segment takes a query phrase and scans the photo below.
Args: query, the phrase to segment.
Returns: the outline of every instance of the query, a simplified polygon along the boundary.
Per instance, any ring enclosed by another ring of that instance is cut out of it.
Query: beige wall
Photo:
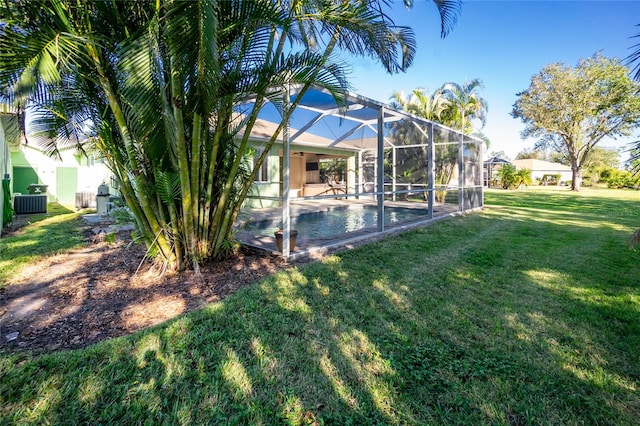
[[[309,147],[292,145],[290,159],[290,195],[299,197],[317,194],[308,194],[304,189],[306,184],[320,184],[320,171],[306,171],[306,163],[318,162],[320,158],[317,153],[312,153],[305,151]],[[280,168],[282,152],[282,146],[274,146],[269,155],[269,182],[255,182],[250,191],[250,195],[275,198],[281,196],[281,173]],[[356,153],[328,148],[314,148],[313,150],[326,155],[347,157],[349,170],[347,177],[350,192],[355,192],[355,159]],[[275,207],[280,204],[278,200],[270,200],[254,198],[247,198],[242,207],[249,208]],[[259,147],[260,143],[253,142],[255,146]],[[321,190],[325,193],[328,187]]]
[[[306,182],[306,171],[305,158],[300,156],[296,153],[290,157],[290,190],[298,190],[302,188]]]

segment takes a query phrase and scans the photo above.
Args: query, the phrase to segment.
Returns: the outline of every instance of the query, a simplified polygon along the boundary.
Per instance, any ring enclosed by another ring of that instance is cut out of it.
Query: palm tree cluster
[[[480,93],[483,88],[483,82],[477,78],[463,83],[447,82],[430,94],[423,88],[418,88],[412,91],[408,96],[401,92],[395,91],[390,98],[392,106],[406,111],[421,117],[441,124],[487,141],[486,137],[474,126],[474,122],[480,122],[481,127],[485,127],[488,110],[488,104]]]
[[[401,92],[394,92],[390,98],[391,106],[411,113],[415,115],[460,131],[484,141],[488,147],[490,141],[480,130],[474,127],[474,122],[480,122],[482,128],[485,124],[488,111],[488,105],[485,99],[479,94],[484,85],[478,78],[461,84],[452,82],[445,83],[430,95],[424,88],[418,88],[414,90],[407,96]],[[454,145],[436,145],[434,162],[435,172],[435,184],[444,187],[436,191],[436,200],[444,203],[447,192],[444,188],[452,178],[458,155],[458,148]]]
[[[517,170],[513,164],[506,163],[498,170],[497,175],[499,181],[503,189],[513,189],[518,188],[522,185],[532,185],[532,171],[529,169],[523,169]]]
[[[392,74],[410,67],[416,50],[413,30],[395,24],[384,11],[392,4],[386,0],[341,1],[323,0],[206,0],[198,1],[158,0],[125,1],[23,0],[0,3],[0,101],[24,108],[28,103],[34,112],[34,129],[48,137],[50,153],[54,154],[64,142],[85,150],[86,140],[101,153],[115,175],[125,199],[131,209],[148,247],[169,265],[181,270],[189,266],[197,270],[203,261],[224,255],[233,245],[232,226],[266,155],[299,101],[310,87],[317,86],[331,93],[340,105],[347,90],[346,64],[337,60],[337,51],[373,58]],[[247,159],[254,153],[248,139],[261,109],[269,101],[277,106],[282,122],[254,164]],[[441,15],[443,35],[451,28],[459,12],[460,0],[433,0]],[[289,102],[285,90],[293,84],[298,88],[297,101]],[[254,102],[242,108],[248,98]]]

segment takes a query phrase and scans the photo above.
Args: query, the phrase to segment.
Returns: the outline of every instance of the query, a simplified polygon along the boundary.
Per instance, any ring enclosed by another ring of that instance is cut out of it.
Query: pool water
[[[377,206],[355,206],[349,207],[334,208],[329,210],[299,215],[291,218],[291,229],[298,230],[299,238],[310,239],[327,238],[377,225]],[[392,207],[385,207],[384,212],[386,225],[418,218],[426,218],[427,211],[423,209],[415,209]],[[280,222],[262,221],[247,224],[244,229],[257,235],[273,236],[274,232],[280,228]]]

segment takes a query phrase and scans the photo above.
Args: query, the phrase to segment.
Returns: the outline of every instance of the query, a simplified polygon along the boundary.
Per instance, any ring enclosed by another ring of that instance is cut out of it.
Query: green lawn
[[[630,251],[625,240],[640,224],[640,191],[586,190],[576,195],[565,190],[536,188],[525,192],[488,191],[485,198],[491,208],[368,245],[301,268],[277,274],[218,303],[133,336],[109,341],[84,350],[39,356],[19,354],[0,356],[0,423],[137,424],[368,424],[605,424],[634,425],[640,417],[640,251]]]
[[[34,214],[28,216],[28,224],[15,235],[0,238],[0,291],[4,285],[5,281],[18,271],[21,267],[41,257],[58,253],[82,245],[85,241],[77,230],[81,220],[79,216],[84,212],[75,212],[57,203],[49,203],[46,214]]]

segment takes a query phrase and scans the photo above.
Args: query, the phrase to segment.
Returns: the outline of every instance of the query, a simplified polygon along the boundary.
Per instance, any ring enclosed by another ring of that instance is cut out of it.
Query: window
[[[255,182],[264,183],[269,182],[269,158],[267,155],[261,165],[255,180]],[[262,149],[257,149],[254,155],[253,164],[255,164],[263,151]]]

